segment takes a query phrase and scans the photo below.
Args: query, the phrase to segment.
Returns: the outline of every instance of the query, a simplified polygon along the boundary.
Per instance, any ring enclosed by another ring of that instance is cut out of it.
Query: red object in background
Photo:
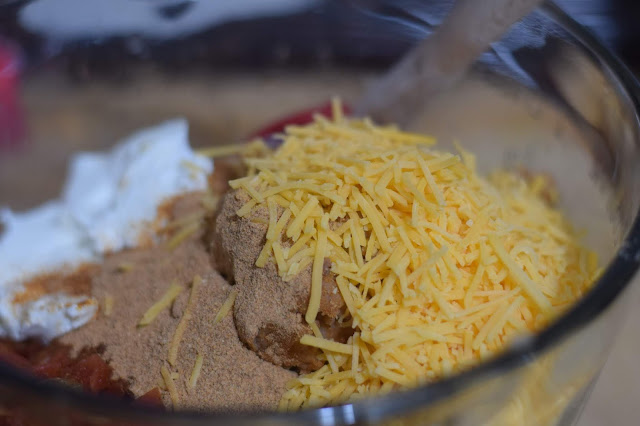
[[[273,134],[283,132],[286,126],[291,125],[303,125],[312,122],[314,114],[319,114],[329,118],[333,118],[331,101],[318,106],[295,113],[277,121],[267,126],[252,134],[251,137],[261,137],[266,138]],[[349,115],[351,112],[351,108],[347,105],[343,103],[343,111],[345,115]]]
[[[16,50],[0,40],[0,150],[9,147],[15,147],[19,145],[23,142],[25,134],[23,117],[19,102],[18,90],[19,86],[20,60]]]

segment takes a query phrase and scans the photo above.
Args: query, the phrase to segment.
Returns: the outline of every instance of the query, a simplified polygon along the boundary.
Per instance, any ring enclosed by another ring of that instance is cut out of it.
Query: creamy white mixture
[[[207,185],[207,175],[213,171],[212,161],[193,152],[188,144],[188,127],[185,120],[177,119],[136,133],[106,153],[80,153],[73,157],[61,199],[49,202],[28,212],[16,213],[8,209],[0,209],[0,219],[5,229],[0,236],[0,336],[20,340],[33,337],[48,341],[84,324],[93,318],[98,308],[97,301],[90,297],[52,294],[24,303],[14,303],[15,296],[24,291],[23,282],[39,274],[77,266],[83,263],[99,261],[104,253],[137,246],[141,241],[153,237],[158,205],[171,197],[188,191],[203,190]]]

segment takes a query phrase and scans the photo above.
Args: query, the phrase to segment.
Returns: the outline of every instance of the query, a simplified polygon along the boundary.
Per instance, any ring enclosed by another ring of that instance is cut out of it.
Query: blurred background
[[[66,109],[64,96],[69,96],[68,86],[102,79],[125,93],[131,70],[138,64],[151,59],[168,74],[196,68],[215,75],[223,70],[261,67],[267,77],[262,81],[248,81],[242,78],[219,77],[211,88],[212,96],[220,97],[219,108],[200,111],[204,125],[191,127],[195,145],[211,143],[212,133],[216,143],[235,141],[249,129],[260,125],[265,116],[252,115],[252,111],[269,109],[268,98],[254,96],[259,89],[264,95],[279,90],[277,78],[269,79],[269,70],[284,65],[315,69],[318,74],[289,84],[301,88],[302,95],[291,95],[276,111],[308,105],[324,99],[326,93],[319,89],[330,79],[340,93],[358,93],[349,76],[332,74],[331,65],[336,63],[359,69],[382,70],[405,53],[413,43],[424,37],[437,22],[432,16],[421,16],[419,12],[423,0],[245,0],[46,0],[20,1],[0,0],[0,110],[0,129],[13,135],[0,135],[0,203],[8,203],[15,208],[28,208],[58,192],[59,180],[38,178],[43,175],[61,176],[69,154],[76,149],[99,149],[140,124],[127,121],[127,111],[120,103],[96,104],[101,94],[68,103],[96,110],[95,122],[102,121],[103,138],[87,140],[72,108]],[[581,426],[637,424],[637,403],[640,398],[640,366],[635,356],[640,350],[640,334],[634,328],[640,320],[640,309],[636,309],[621,334],[580,421]],[[557,4],[617,53],[635,72],[640,73],[640,0],[558,0]],[[143,86],[123,97],[132,108],[149,109],[151,118],[164,109],[156,103],[151,84],[147,89]],[[26,136],[24,144],[7,143],[20,138],[21,108],[39,113],[41,134]],[[56,79],[38,77],[43,67],[55,67],[61,71]],[[246,108],[246,117],[230,117],[224,107]],[[23,178],[25,168],[44,171],[31,180]],[[34,154],[26,164],[19,155],[28,145]],[[177,87],[175,99],[188,99],[188,93]],[[118,120],[117,130],[104,117],[110,114]],[[168,111],[200,107],[174,104]],[[440,2],[444,15],[450,2]],[[492,54],[500,58],[500,49],[497,45]],[[19,184],[25,191],[14,191]],[[195,84],[190,90],[199,90]]]
[[[90,71],[116,74],[114,67],[124,72],[122,63],[114,64],[113,59],[153,58],[176,68],[188,57],[192,66],[194,56],[207,65],[274,64],[286,61],[295,51],[297,60],[318,63],[334,60],[347,61],[354,65],[385,66],[402,55],[412,43],[421,38],[435,24],[438,14],[424,15],[421,0],[247,0],[243,1],[223,0],[212,2],[189,0],[5,0],[0,3],[0,36],[20,40],[23,58],[31,66],[63,51],[70,57],[70,70],[80,77]],[[556,0],[557,4],[571,16],[586,27],[636,69],[640,68],[640,53],[637,48],[640,37],[640,2],[633,0]],[[295,43],[283,43],[277,51],[263,47],[273,45],[274,40],[287,40],[290,33],[303,34]],[[443,13],[451,6],[451,1],[430,0],[442,8]],[[250,49],[235,50],[236,45],[251,45]],[[215,39],[224,39],[226,43],[205,43]],[[407,19],[414,24],[411,31],[407,31]]]

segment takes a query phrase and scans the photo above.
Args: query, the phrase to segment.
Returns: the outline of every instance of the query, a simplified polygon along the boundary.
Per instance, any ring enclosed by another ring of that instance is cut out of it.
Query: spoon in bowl
[[[433,94],[450,88],[465,74],[476,58],[482,54],[492,43],[500,38],[516,22],[531,12],[542,1],[538,0],[457,0],[450,13],[432,35],[421,42],[388,72],[369,86],[362,97],[356,102],[354,113],[358,115],[366,115],[378,120],[401,123],[411,116]]]
[[[516,22],[531,12],[542,0],[457,0],[449,14],[431,36],[422,41],[386,73],[370,84],[361,98],[355,102],[352,113],[357,116],[369,116],[380,122],[406,123],[433,94],[450,88],[464,75],[475,59],[506,32]],[[284,130],[287,124],[305,124],[311,122],[315,113],[331,116],[331,109],[328,103],[288,116],[263,128],[253,135],[265,137]],[[352,112],[347,105],[345,113]]]

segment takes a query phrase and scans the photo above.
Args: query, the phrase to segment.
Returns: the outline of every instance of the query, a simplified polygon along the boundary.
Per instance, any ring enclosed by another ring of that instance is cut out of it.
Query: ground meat
[[[264,222],[269,217],[266,208],[256,208],[248,217],[240,218],[235,212],[249,200],[248,194],[240,189],[228,193],[222,201],[210,239],[210,243],[215,262],[220,272],[236,285],[238,292],[234,308],[234,315],[239,336],[246,345],[264,359],[280,366],[297,369],[303,372],[315,370],[324,364],[318,357],[320,352],[314,348],[299,344],[301,336],[313,333],[304,319],[310,296],[311,266],[302,271],[290,281],[286,282],[281,279],[273,262],[268,262],[264,268],[255,267],[255,263],[264,244],[267,228]],[[334,275],[330,272],[329,263],[325,262],[321,303],[317,323],[327,337],[344,342],[352,332],[351,327],[339,327],[335,322],[345,309],[344,302],[337,288]],[[287,246],[292,242],[283,240],[282,245]]]

